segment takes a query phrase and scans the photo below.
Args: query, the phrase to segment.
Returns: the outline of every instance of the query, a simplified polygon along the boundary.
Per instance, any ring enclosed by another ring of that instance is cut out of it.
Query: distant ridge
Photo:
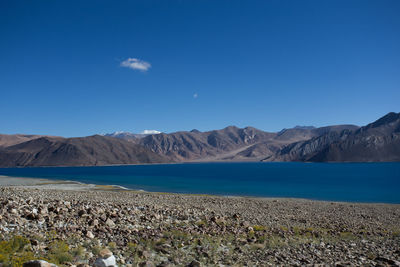
[[[0,134],[0,148],[14,145],[28,141],[42,137],[45,137],[45,135],[32,135],[20,134],[8,135],[4,134]]]
[[[162,133],[154,135],[150,135],[140,138],[133,138],[129,135],[119,135],[115,137],[130,141],[143,146],[158,154],[164,155],[174,161],[180,162],[183,161],[258,161],[274,155],[286,145],[300,141],[308,140],[312,138],[332,131],[336,132],[344,129],[353,130],[358,129],[358,126],[350,125],[340,125],[317,128],[310,126],[299,126],[289,129],[285,129],[277,133],[265,132],[253,127],[239,128],[235,126],[229,126],[223,129],[203,132],[197,130],[183,131],[168,134]]]
[[[335,132],[329,131],[321,134],[321,135],[302,142],[296,142],[286,146],[279,151],[274,156],[267,159],[269,161],[299,161],[322,162],[368,162],[391,161],[400,161],[400,113],[395,113],[391,112],[378,120],[356,130],[343,129]]]
[[[145,130],[141,133],[132,133],[123,131],[119,131],[112,133],[102,134],[103,136],[114,137],[122,139],[129,140],[139,139],[147,136],[153,134],[157,134],[161,133],[161,132],[154,130]]]
[[[138,134],[127,132],[119,131],[117,132],[105,134],[101,134],[104,136],[117,138],[126,140],[130,140],[142,138],[148,135],[142,134]]]
[[[0,151],[0,166],[4,167],[25,166],[93,166],[102,165],[125,164],[152,163],[162,163],[169,162],[169,159],[155,153],[139,145],[131,143],[127,141],[115,138],[97,135],[93,136],[76,138],[58,138],[42,137],[12,146],[7,147]]]
[[[295,125],[294,129],[302,129],[311,130],[317,128],[314,126],[298,126],[300,125],[296,126]]]
[[[275,133],[267,132],[251,127],[241,128],[234,126],[229,126],[223,129],[203,132],[197,130],[152,134],[134,134],[125,132],[76,138],[69,138],[27,135],[0,135],[0,167],[31,166],[91,166],[119,164],[161,163],[174,162],[259,161],[291,161],[314,162],[363,162],[400,161],[400,113],[391,112],[372,123],[362,127],[351,125],[336,125],[317,128],[312,126],[298,126]]]

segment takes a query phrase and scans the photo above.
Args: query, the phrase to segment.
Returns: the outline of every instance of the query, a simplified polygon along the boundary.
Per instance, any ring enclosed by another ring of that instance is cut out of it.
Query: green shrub
[[[354,234],[350,232],[341,232],[340,235],[340,239],[345,240],[354,240],[356,238]]]
[[[205,227],[207,225],[205,221],[204,220],[200,220],[196,222],[196,225],[200,227]]]
[[[83,258],[85,254],[85,248],[82,246],[78,246],[78,247],[71,249],[71,253],[74,258],[79,259],[83,259]]]
[[[69,253],[69,246],[65,242],[60,240],[55,240],[57,241],[52,242],[49,248],[49,252],[48,257],[51,262],[57,264],[63,264],[67,262],[69,262],[73,260],[73,256]]]
[[[266,227],[261,225],[254,225],[253,228],[254,231],[262,231],[266,230]]]
[[[98,245],[96,245],[91,248],[93,254],[95,255],[99,255],[99,254],[102,249],[103,248]]]
[[[29,245],[30,243],[28,239],[20,236],[14,236],[9,241],[5,240],[0,242],[0,262],[3,267],[20,267],[25,262],[34,259],[34,256]]]
[[[132,242],[129,242],[127,245],[128,249],[132,254],[136,253],[137,248],[137,244]]]
[[[108,247],[111,251],[115,252],[115,251],[117,247],[116,243],[114,242],[110,242],[108,243]]]

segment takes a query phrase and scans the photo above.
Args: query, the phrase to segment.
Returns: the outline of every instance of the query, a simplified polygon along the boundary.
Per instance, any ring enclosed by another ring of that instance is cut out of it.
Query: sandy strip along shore
[[[121,190],[126,189],[120,186],[114,185],[101,185],[89,184],[81,183],[76,181],[60,180],[55,180],[39,178],[12,177],[8,176],[0,176],[0,187],[22,187],[26,188],[47,189],[70,190],[102,190],[100,189],[107,190],[105,189],[112,190]]]

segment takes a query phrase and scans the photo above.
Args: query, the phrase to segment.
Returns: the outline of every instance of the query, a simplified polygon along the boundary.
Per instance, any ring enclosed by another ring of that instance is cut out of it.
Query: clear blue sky
[[[152,129],[169,132],[196,128],[200,130],[220,129],[229,125],[250,126],[273,132],[298,125],[319,126],[348,123],[364,125],[391,111],[400,112],[400,1],[350,1],[296,1],[173,0],[113,1],[18,1],[6,0],[0,2],[0,133],[27,133],[69,136],[81,136],[122,130],[136,132]]]

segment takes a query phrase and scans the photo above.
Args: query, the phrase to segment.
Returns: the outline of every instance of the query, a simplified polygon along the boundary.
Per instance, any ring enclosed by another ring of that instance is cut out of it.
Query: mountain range
[[[123,131],[119,131],[111,133],[101,134],[104,136],[114,137],[127,140],[139,138],[142,138],[152,134],[157,134],[161,133],[161,132],[154,130],[145,130],[141,133],[134,133]]]
[[[223,129],[204,132],[196,130],[171,133],[145,134],[136,134],[124,132],[119,132],[111,134],[72,138],[37,135],[0,135],[0,167],[29,166],[93,166],[98,165],[191,162],[240,161],[290,161],[313,162],[363,162],[400,161],[400,113],[391,112],[374,122],[362,127],[351,125],[339,125],[316,128],[311,126],[298,126],[278,132],[267,132],[251,127],[241,128],[230,126]]]

